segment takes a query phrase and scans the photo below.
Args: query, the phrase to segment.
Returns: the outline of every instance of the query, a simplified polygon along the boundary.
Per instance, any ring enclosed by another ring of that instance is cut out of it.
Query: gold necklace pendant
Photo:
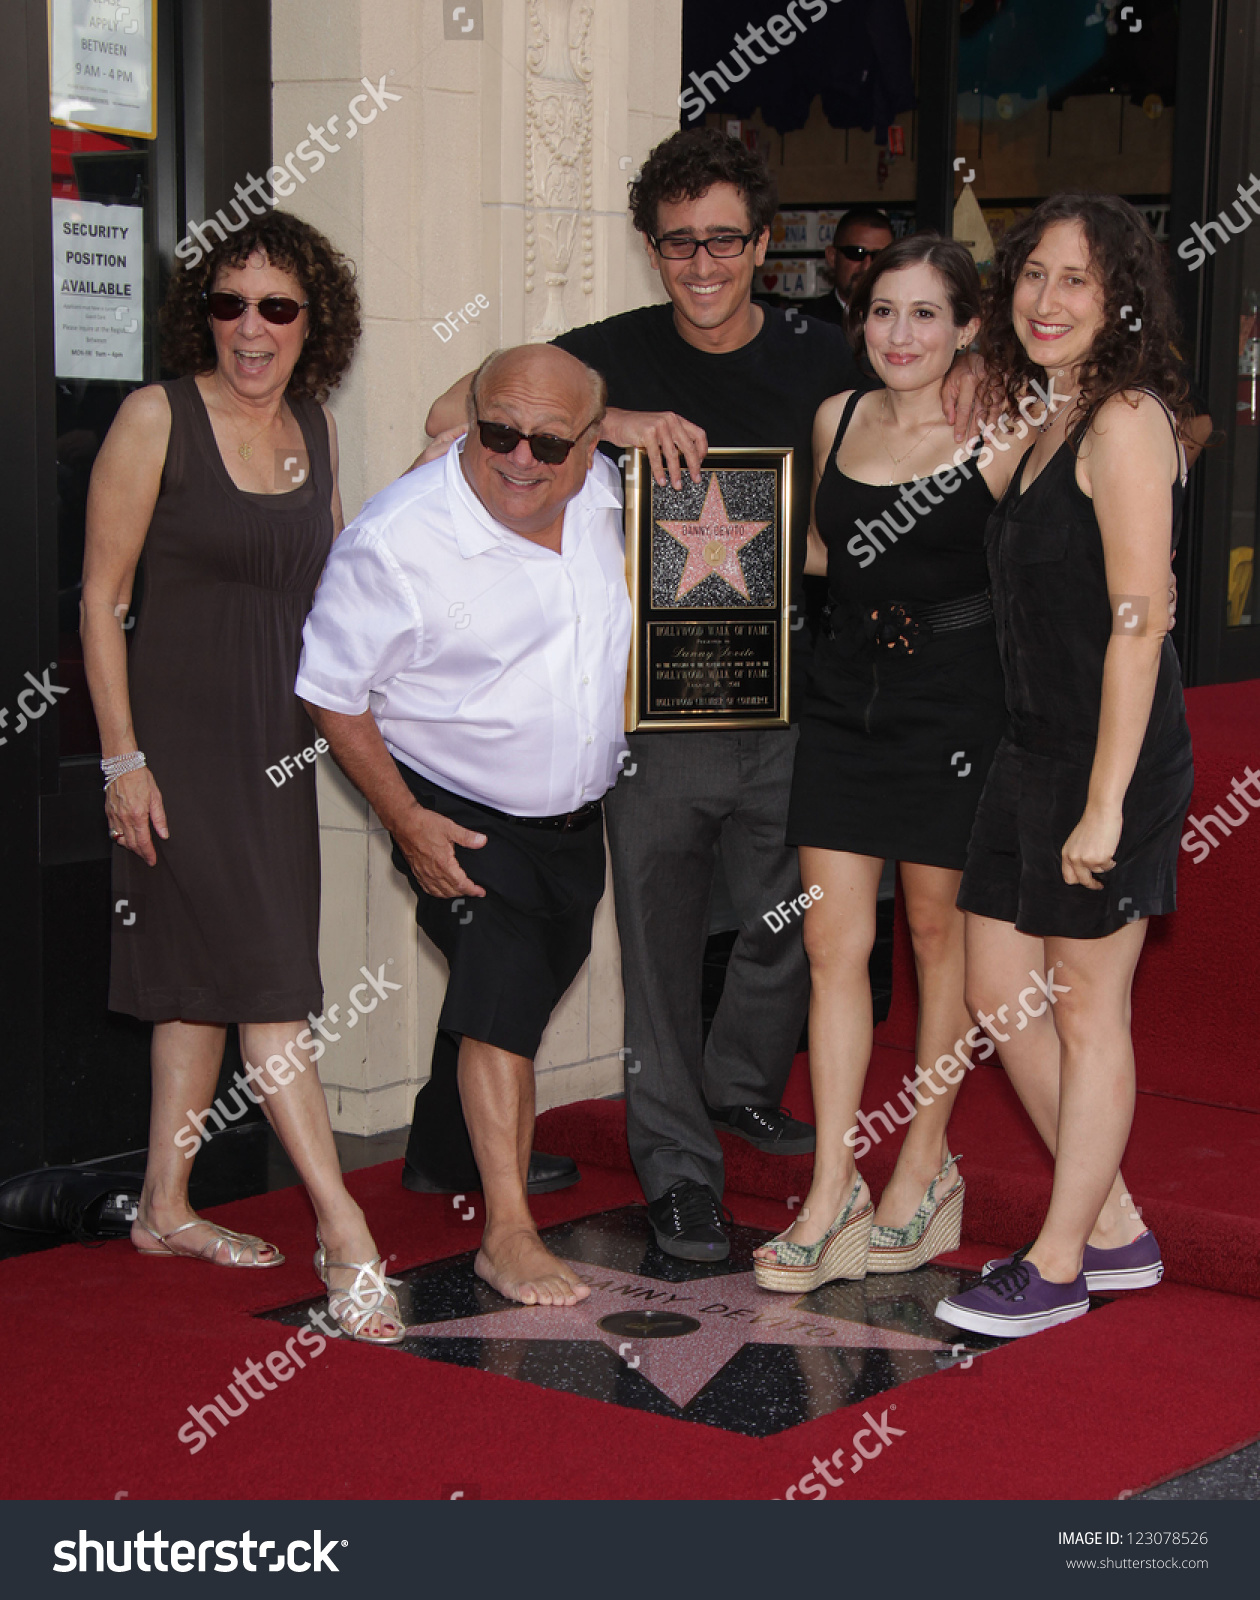
[[[238,446],[238,453],[242,460],[247,462],[252,458],[253,452],[253,446],[251,442]]]

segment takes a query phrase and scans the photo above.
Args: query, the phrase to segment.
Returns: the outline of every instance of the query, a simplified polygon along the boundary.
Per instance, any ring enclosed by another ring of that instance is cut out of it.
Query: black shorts
[[[979,802],[957,904],[964,911],[1015,924],[1016,930],[1034,937],[1102,938],[1129,922],[1175,911],[1177,862],[1182,827],[1194,784],[1189,738],[1172,745],[1162,760],[1139,765],[1124,801],[1124,822],[1113,870],[1096,875],[1105,886],[1100,890],[1063,882],[1060,851],[1085,811],[1091,766],[1033,752],[1006,739],[1000,743]]]
[[[457,861],[471,881],[487,891],[484,897],[441,899],[421,888],[395,841],[392,859],[417,894],[416,921],[447,959],[451,971],[438,1026],[532,1060],[552,1013],[589,955],[594,914],[605,887],[604,831],[599,821],[572,832],[534,828],[498,814],[435,785],[399,762],[398,770],[420,804],[487,838],[480,850],[456,846]]]

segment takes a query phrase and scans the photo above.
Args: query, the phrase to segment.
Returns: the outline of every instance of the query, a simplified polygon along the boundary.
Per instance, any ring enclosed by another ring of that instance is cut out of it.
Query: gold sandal
[[[197,1218],[163,1235],[143,1223],[138,1225],[159,1243],[160,1249],[134,1247],[140,1255],[152,1257],[179,1257],[204,1260],[229,1267],[268,1268],[281,1265],[285,1259],[275,1246],[255,1236],[243,1234],[201,1218]],[[203,1225],[217,1236],[200,1250],[174,1248],[169,1242],[181,1233]],[[247,1261],[240,1259],[247,1248],[253,1250],[255,1259]],[[273,1251],[273,1258],[265,1260],[258,1259],[260,1252],[265,1250]],[[225,1243],[229,1249],[227,1259],[220,1258],[219,1251]]]
[[[398,1301],[393,1289],[399,1281],[385,1276],[383,1256],[365,1263],[342,1263],[328,1260],[325,1247],[317,1230],[317,1249],[314,1259],[314,1269],[328,1291],[328,1313],[338,1328],[352,1339],[372,1344],[397,1345],[405,1339],[406,1331]],[[347,1288],[332,1289],[327,1273],[338,1268],[356,1272],[355,1281]],[[362,1331],[369,1320],[378,1313],[386,1325],[393,1323],[395,1332],[373,1334]]]

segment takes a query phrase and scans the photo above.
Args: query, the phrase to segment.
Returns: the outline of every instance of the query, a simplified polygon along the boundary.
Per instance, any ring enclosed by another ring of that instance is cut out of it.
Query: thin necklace
[[[247,440],[237,446],[237,452],[243,461],[247,462],[252,458],[254,441],[261,436],[263,432],[267,431],[280,416],[283,409],[283,398],[280,408],[275,415],[271,418],[253,435]]]
[[[887,444],[885,433],[885,424],[880,429],[881,444],[896,468],[926,442],[927,434],[926,431],[908,451],[904,452],[900,457],[894,456]],[[884,390],[881,409],[883,415],[886,419],[888,410],[887,403],[887,390]],[[932,423],[923,426],[929,429],[933,429],[940,424]],[[893,486],[894,480],[890,477],[887,486]]]

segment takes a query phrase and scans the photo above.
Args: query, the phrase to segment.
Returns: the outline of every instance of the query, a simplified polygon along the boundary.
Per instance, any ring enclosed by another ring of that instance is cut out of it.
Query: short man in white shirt
[[[571,1305],[590,1294],[571,1267],[545,1250],[529,1213],[526,1185],[534,1122],[533,1058],[550,1014],[589,954],[592,922],[605,876],[601,798],[618,776],[630,628],[617,475],[596,449],[605,406],[604,380],[575,358],[549,345],[498,352],[480,367],[470,391],[467,439],[376,495],[336,542],[307,621],[296,689],[341,766],[367,798],[395,841],[394,859],[417,893],[417,921],[448,959],[450,975],[439,1026],[459,1039],[458,1088],[486,1200],[486,1225],[474,1270],[503,1295],[528,1304]]]

